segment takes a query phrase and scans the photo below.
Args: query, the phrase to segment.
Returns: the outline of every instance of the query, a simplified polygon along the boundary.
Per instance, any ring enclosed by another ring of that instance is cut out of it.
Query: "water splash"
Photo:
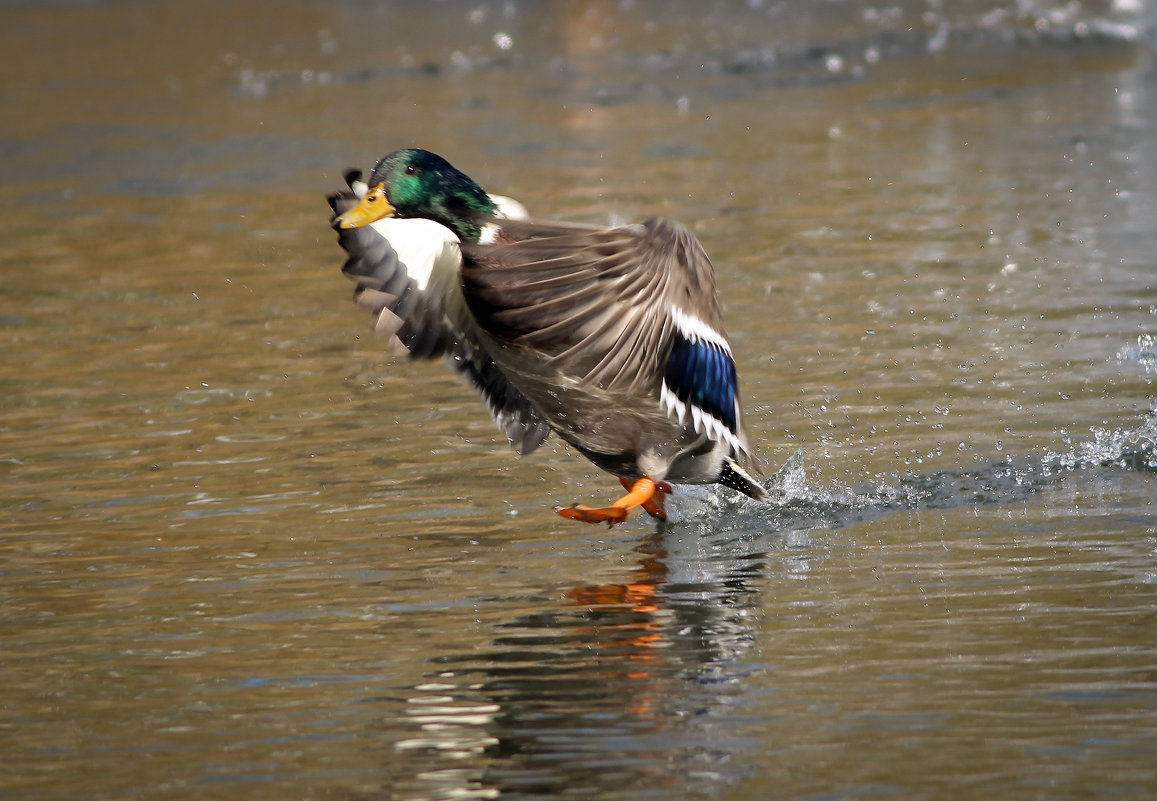
[[[1146,374],[1157,374],[1157,337],[1150,334],[1142,334],[1137,337],[1136,343],[1123,346],[1116,354],[1116,360],[1123,362],[1136,362],[1143,368]]]
[[[1075,443],[1066,442],[1063,451],[1048,450],[1041,458],[1005,459],[975,470],[950,470],[897,476],[857,489],[845,487],[821,487],[808,480],[803,451],[796,451],[776,474],[764,483],[768,498],[760,503],[720,488],[684,488],[677,501],[681,521],[694,529],[697,537],[731,539],[751,536],[753,532],[774,533],[783,539],[779,547],[807,546],[810,542],[807,532],[817,528],[837,528],[867,520],[891,511],[989,506],[1020,502],[1063,480],[1065,475],[1080,470],[1117,469],[1157,472],[1157,407],[1134,428],[1120,429],[1093,428],[1089,439]]]
[[[1062,452],[1047,451],[1043,461],[1045,471],[1068,470],[1095,467],[1115,467],[1157,472],[1157,407],[1150,410],[1141,425],[1132,430],[1112,430],[1100,428],[1091,429],[1092,439],[1077,444]]]

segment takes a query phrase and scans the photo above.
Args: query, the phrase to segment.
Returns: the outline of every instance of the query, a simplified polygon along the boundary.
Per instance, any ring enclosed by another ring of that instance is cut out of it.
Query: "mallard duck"
[[[356,282],[355,300],[372,312],[375,332],[397,338],[414,358],[447,357],[448,364],[473,385],[512,446],[524,455],[534,451],[552,430],[601,469],[617,476],[628,493],[605,508],[575,505],[555,509],[562,517],[593,523],[619,524],[637,505],[657,519],[666,519],[664,504],[672,483],[721,484],[759,500],[765,493],[748,469],[760,470],[744,433],[736,369],[717,298],[712,265],[697,238],[680,223],[658,219],[613,228],[530,220],[520,203],[489,193],[441,157],[425,150],[404,148],[382,157],[365,183],[356,169],[345,173],[350,191],[329,195],[333,225],[348,256],[342,272]]]

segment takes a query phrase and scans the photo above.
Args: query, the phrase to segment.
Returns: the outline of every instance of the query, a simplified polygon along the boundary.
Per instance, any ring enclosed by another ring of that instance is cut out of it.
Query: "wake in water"
[[[769,499],[761,503],[738,497],[726,490],[688,487],[678,502],[682,520],[699,528],[701,534],[713,535],[751,531],[795,531],[804,541],[795,542],[789,535],[786,545],[806,545],[806,528],[839,527],[872,518],[889,511],[950,508],[1006,504],[1023,500],[1075,472],[1100,469],[1127,470],[1157,473],[1157,407],[1148,412],[1137,427],[1129,429],[1091,429],[1091,438],[1074,444],[1066,441],[1061,451],[1047,450],[1041,458],[1028,458],[1020,462],[1003,460],[975,470],[934,472],[902,476],[860,489],[817,487],[808,482],[802,450],[794,453],[776,474],[764,483]]]

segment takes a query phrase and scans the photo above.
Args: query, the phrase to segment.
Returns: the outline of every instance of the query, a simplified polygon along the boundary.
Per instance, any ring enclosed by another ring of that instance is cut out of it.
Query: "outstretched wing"
[[[339,230],[339,243],[348,255],[342,271],[357,284],[355,302],[372,313],[375,334],[397,337],[414,358],[446,357],[447,363],[474,387],[514,449],[526,454],[539,447],[549,433],[550,428],[528,401],[513,387],[481,346],[476,328],[462,299],[459,276],[461,257],[457,238],[446,227],[425,219],[383,219],[365,227]],[[358,189],[365,191],[358,172],[351,171],[346,177],[353,194],[339,193],[328,197],[335,216],[356,205]]]
[[[653,398],[670,416],[727,445],[734,456],[747,462],[751,457],[742,426],[736,372],[716,295],[712,265],[699,242],[683,225],[665,220],[650,220],[641,224],[607,229],[559,223],[517,222],[501,224],[506,243],[461,246],[465,257],[461,272],[466,302],[481,328],[508,348],[528,347],[547,355],[555,369],[602,390]]]

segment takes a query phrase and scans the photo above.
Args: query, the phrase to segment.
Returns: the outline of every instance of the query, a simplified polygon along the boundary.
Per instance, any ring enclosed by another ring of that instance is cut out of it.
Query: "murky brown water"
[[[1151,798],[1157,791],[1157,527],[1152,383],[1157,376],[1157,81],[1152,4],[942,4],[685,3],[180,3],[5,3],[2,10],[0,376],[0,798],[581,798],[588,799]],[[714,258],[739,359],[752,439],[779,477],[766,509],[694,488],[677,496],[674,522],[659,531],[643,516],[611,531],[556,519],[552,504],[612,497],[613,483],[557,444],[527,458],[512,457],[475,399],[437,364],[408,364],[365,335],[368,321],[351,305],[323,198],[346,168],[408,144],[429,147],[542,216],[595,221],[663,214],[692,224]]]

